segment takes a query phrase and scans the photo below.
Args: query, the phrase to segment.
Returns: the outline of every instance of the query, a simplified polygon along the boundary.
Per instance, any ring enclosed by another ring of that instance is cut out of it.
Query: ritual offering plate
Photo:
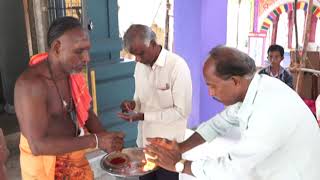
[[[127,155],[121,152],[115,152],[110,154],[109,153],[108,159],[107,157],[105,161],[104,161],[107,166],[114,168],[124,168],[128,166],[129,164],[129,159]]]
[[[109,174],[113,176],[120,177],[136,177],[144,175],[149,173],[157,169],[156,167],[152,169],[144,167],[146,166],[146,164],[145,155],[142,148],[127,148],[125,149],[124,149],[120,152],[113,152],[104,156],[101,161],[101,167]]]

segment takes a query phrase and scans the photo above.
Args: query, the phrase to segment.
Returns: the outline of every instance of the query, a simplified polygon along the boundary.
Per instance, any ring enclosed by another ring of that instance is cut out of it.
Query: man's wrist
[[[94,134],[90,134],[90,148],[94,148],[93,149],[97,147],[97,142],[98,136],[95,132]]]
[[[184,164],[184,168],[182,172],[182,173],[192,175],[193,176],[191,168],[192,161],[186,160]]]

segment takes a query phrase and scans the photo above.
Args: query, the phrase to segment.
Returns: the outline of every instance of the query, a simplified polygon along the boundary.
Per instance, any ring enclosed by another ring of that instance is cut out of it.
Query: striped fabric
[[[265,19],[263,23],[262,22],[261,31],[263,33],[267,33],[268,30],[274,19],[275,19],[283,13],[286,12],[293,11],[293,3],[287,3],[279,6],[272,11],[270,13]],[[308,3],[301,1],[297,3],[297,9],[301,9],[305,11],[307,11],[308,5]],[[320,18],[320,7],[313,5],[312,10],[313,14],[317,17]]]

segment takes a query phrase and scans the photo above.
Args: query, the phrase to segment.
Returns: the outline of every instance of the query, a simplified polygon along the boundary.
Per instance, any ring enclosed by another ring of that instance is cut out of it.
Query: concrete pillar
[[[219,112],[223,109],[223,105],[211,98],[208,94],[208,90],[203,78],[202,71],[203,63],[207,56],[211,48],[217,45],[224,44],[226,43],[227,22],[227,7],[228,1],[222,1],[204,0],[200,1],[196,0],[185,0],[181,1],[177,0],[174,3],[174,52],[175,52],[185,58],[191,71],[193,90],[193,105],[192,111],[188,124],[189,128],[197,127],[200,123],[205,121]]]

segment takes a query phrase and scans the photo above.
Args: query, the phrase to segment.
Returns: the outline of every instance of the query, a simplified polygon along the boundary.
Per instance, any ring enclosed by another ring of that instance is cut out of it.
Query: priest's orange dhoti
[[[23,180],[92,180],[94,176],[92,171],[86,158],[85,157],[85,150],[77,151],[58,156],[50,156],[46,155],[42,156],[34,156],[32,153],[27,140],[23,135],[20,135],[20,156],[21,174]]]

